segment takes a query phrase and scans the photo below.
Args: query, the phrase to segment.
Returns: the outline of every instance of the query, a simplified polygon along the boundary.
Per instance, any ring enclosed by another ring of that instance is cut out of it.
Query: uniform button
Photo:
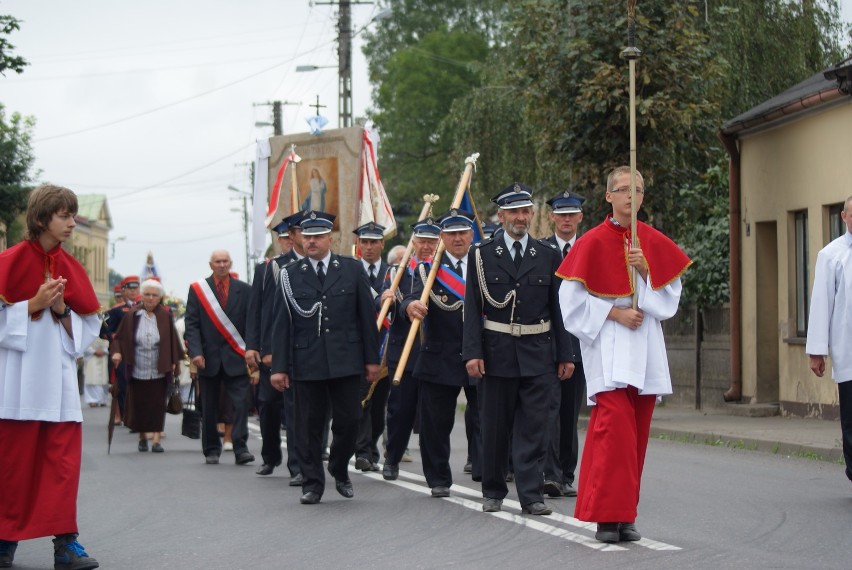
[[[329,333],[330,331],[330,329],[325,329],[325,333]]]
[[[328,307],[324,305],[323,304],[323,309],[326,310],[328,309]]]
[[[323,294],[322,299],[326,299],[327,298],[325,294],[324,296]]]
[[[330,319],[328,317],[324,317],[324,320],[327,321]]]
[[[515,287],[516,285],[516,287],[520,287],[520,283],[516,283]]]

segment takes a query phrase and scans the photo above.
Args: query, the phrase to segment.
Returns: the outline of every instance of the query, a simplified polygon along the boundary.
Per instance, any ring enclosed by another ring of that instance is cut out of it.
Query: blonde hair
[[[606,191],[611,192],[615,186],[615,182],[618,177],[625,174],[629,175],[631,170],[629,166],[619,166],[612,170],[607,177],[607,186]],[[637,186],[640,182],[644,189],[644,179],[638,169],[636,170]]]

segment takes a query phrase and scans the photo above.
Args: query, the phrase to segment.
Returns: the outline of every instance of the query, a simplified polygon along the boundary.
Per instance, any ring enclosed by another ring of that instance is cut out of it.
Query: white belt
[[[551,330],[551,322],[549,321],[537,324],[526,325],[518,324],[505,324],[485,319],[483,325],[486,330],[504,333],[517,337],[529,335],[540,334]]]

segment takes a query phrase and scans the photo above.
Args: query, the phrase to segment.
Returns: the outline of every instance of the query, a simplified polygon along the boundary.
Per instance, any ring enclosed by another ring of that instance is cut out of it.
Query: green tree
[[[3,107],[0,103],[0,221],[8,228],[14,228],[13,222],[20,212],[25,210],[32,177],[31,172],[34,160],[34,156],[31,145],[31,138],[35,120],[30,117],[26,118],[15,112],[8,118]],[[9,245],[19,237],[9,233]]]
[[[28,63],[23,57],[15,55],[11,52],[15,47],[4,37],[9,35],[20,28],[20,21],[13,17],[8,15],[0,15],[0,75],[5,75],[5,71],[10,70],[20,74]]]
[[[422,206],[421,196],[426,193],[438,193],[444,200],[439,208],[448,203],[448,197],[456,183],[461,164],[452,165],[448,159],[452,143],[442,133],[440,127],[454,100],[478,84],[478,75],[472,63],[484,60],[488,49],[485,40],[480,34],[441,29],[427,34],[417,44],[397,50],[385,64],[385,77],[376,92],[374,118],[382,132],[382,177],[397,212],[404,216],[417,214]]]

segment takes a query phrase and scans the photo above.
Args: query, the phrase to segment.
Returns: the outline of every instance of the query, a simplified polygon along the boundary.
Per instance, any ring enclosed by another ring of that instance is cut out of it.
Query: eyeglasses
[[[631,191],[629,186],[624,187],[620,187],[607,191],[613,194],[628,193]],[[635,190],[637,194],[644,194],[644,188],[637,186]]]

